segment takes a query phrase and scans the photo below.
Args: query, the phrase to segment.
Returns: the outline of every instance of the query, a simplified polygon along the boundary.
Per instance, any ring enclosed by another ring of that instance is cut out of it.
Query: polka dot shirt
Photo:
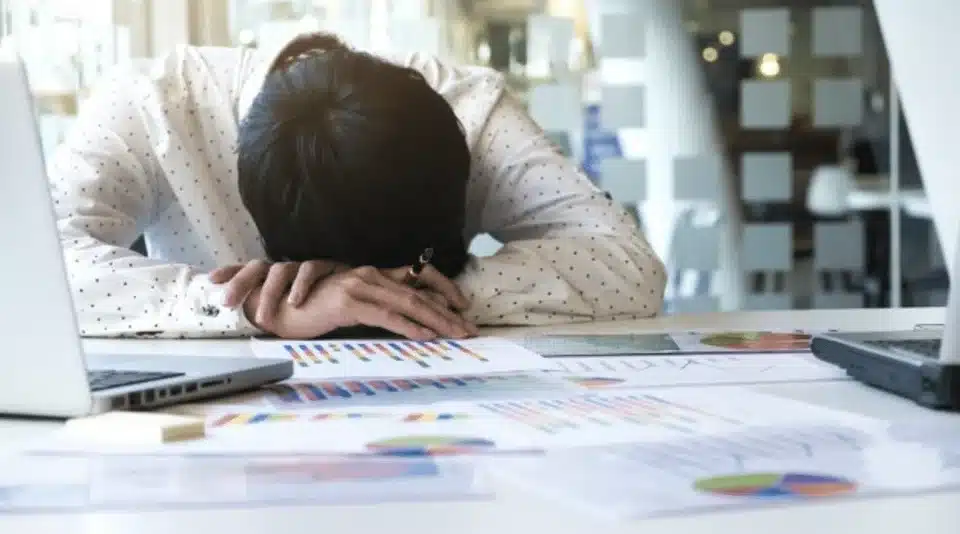
[[[51,158],[50,170],[56,213],[82,332],[87,337],[210,337],[243,336],[257,333],[241,312],[222,307],[222,287],[210,283],[206,273],[217,267],[264,257],[260,236],[239,198],[235,162],[238,123],[258,91],[273,55],[272,51],[183,46],[143,68],[123,67],[112,75],[85,101],[75,128]],[[664,267],[630,217],[599,190],[568,160],[559,154],[506,88],[502,75],[486,68],[452,66],[422,54],[387,59],[416,68],[449,102],[464,125],[473,156],[473,169],[468,189],[467,239],[486,232],[506,244],[494,257],[472,258],[458,282],[473,302],[467,316],[481,325],[538,324],[656,315],[661,307],[665,282]],[[145,258],[128,248],[142,234],[149,252]]]

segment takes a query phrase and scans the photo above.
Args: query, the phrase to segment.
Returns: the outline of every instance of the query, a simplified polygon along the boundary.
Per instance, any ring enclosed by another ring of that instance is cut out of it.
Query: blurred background
[[[597,184],[630,210],[670,269],[667,309],[674,313],[721,310],[886,307],[943,305],[948,282],[908,130],[901,112],[871,0],[833,0],[0,0],[0,35],[21,45],[39,106],[45,150],[55,149],[99,76],[117,62],[150,60],[180,43],[217,46],[270,46],[303,31],[330,30],[360,49],[429,52],[456,62],[485,65],[503,72],[545,131]],[[472,244],[475,254],[493,254],[499,244],[484,235]]]

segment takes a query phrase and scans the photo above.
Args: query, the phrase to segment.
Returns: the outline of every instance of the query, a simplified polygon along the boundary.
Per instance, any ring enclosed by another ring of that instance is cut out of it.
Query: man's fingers
[[[244,266],[242,265],[233,265],[229,266],[223,267],[214,270],[209,275],[210,280],[215,284],[222,284],[231,280]]]
[[[425,341],[435,339],[437,334],[428,328],[417,324],[401,314],[382,306],[361,300],[355,300],[350,305],[350,312],[353,316],[353,320],[360,324],[384,329],[413,340]]]
[[[260,285],[266,277],[269,270],[269,264],[261,260],[256,260],[248,263],[241,268],[230,280],[227,287],[224,299],[224,306],[230,308],[234,308],[240,305],[251,291]]]
[[[261,289],[259,304],[256,316],[256,322],[266,324],[276,315],[281,301],[284,297],[297,273],[298,263],[278,263],[271,266]]]
[[[318,280],[334,274],[337,265],[331,262],[315,261],[301,263],[291,286],[288,298],[288,303],[295,307],[300,306],[307,298],[311,290]]]
[[[429,299],[441,307],[449,309],[451,305],[448,301],[443,295],[432,290],[426,289],[428,290],[419,290],[422,296]]]
[[[423,290],[414,289],[387,276],[383,275],[379,270],[371,277],[377,283],[405,296],[411,305],[422,305],[430,308],[440,315],[448,322],[457,326],[459,331],[449,335],[453,337],[466,337],[478,335],[477,327],[465,319],[458,313],[452,310],[448,304],[441,305],[434,299],[426,297],[424,293],[429,293],[431,289]],[[449,298],[444,294],[437,292],[445,300],[449,303]]]
[[[419,281],[422,285],[435,291],[441,294],[457,309],[461,311],[469,307],[469,301],[457,285],[457,284],[445,276],[432,265],[427,265],[419,275]]]
[[[400,314],[444,337],[459,338],[468,337],[470,333],[450,310],[439,310],[437,305],[428,299],[420,296],[417,292],[392,281],[380,280],[381,284],[371,283],[366,283],[359,287],[355,296],[389,311]]]

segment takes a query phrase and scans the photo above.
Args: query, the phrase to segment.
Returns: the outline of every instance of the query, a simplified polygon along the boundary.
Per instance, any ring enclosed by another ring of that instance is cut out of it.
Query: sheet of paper
[[[580,387],[560,376],[538,372],[519,374],[468,375],[428,378],[356,379],[318,381],[290,381],[265,387],[263,391],[267,401],[271,405],[285,409],[320,408],[335,405],[377,405],[430,404],[439,402],[493,400],[540,395],[556,395],[565,392],[576,392]]]
[[[719,437],[701,436],[664,443],[638,444],[552,451],[538,458],[503,458],[484,464],[496,476],[600,517],[615,520],[713,511],[719,509],[805,503],[815,499],[861,497],[960,488],[960,441],[919,444],[893,441],[879,430],[866,430],[842,425],[795,425],[760,428]]]
[[[462,459],[378,457],[350,458],[300,456],[252,457],[139,457],[114,455],[110,456],[37,457],[19,456],[0,464],[0,513],[35,513],[165,509],[188,507],[245,507],[271,505],[280,506],[307,504],[313,506],[367,504],[402,501],[471,500],[490,497],[491,493],[477,476],[474,464]]]
[[[601,356],[627,354],[657,354],[674,353],[679,351],[679,347],[669,334],[632,334],[630,335],[570,335],[548,336],[533,336],[521,338],[516,340],[525,347],[544,356]]]
[[[673,355],[669,356],[637,356],[562,358],[554,359],[559,370],[545,373],[559,377],[583,389],[595,391],[626,388],[672,386],[791,382],[825,380],[848,380],[845,370],[821,361],[807,353],[733,353],[728,354]]]
[[[517,339],[519,343],[531,350],[545,356],[594,356],[637,355],[664,355],[680,353],[781,352],[808,352],[811,336],[820,332],[806,331],[718,331],[714,332],[685,332],[656,334],[534,336]]]
[[[732,387],[702,389],[680,388],[656,390],[626,390],[618,392],[603,392],[574,396],[475,403],[477,407],[503,419],[497,428],[518,437],[531,446],[544,449],[641,442],[660,442],[700,435],[716,436],[743,430],[750,427],[777,424],[787,417],[797,423],[841,422],[862,425],[872,421],[852,414],[823,408],[800,402]],[[451,403],[442,406],[451,410],[457,404]]]
[[[478,338],[466,340],[443,340],[428,342],[403,340],[272,341],[258,340],[251,341],[255,355],[262,358],[293,359],[295,366],[294,378],[301,380],[351,378],[398,378],[487,374],[549,369],[554,368],[551,361],[510,341],[494,338]]]
[[[394,407],[345,407],[341,409],[280,411],[275,409],[257,409],[246,406],[220,406],[206,415],[207,437],[201,440],[155,445],[118,445],[74,438],[63,432],[28,445],[26,452],[60,455],[86,454],[173,455],[219,456],[224,455],[284,455],[293,454],[371,456],[454,456],[528,452],[532,449],[525,436],[514,427],[506,426],[489,411],[469,405],[425,405]]]

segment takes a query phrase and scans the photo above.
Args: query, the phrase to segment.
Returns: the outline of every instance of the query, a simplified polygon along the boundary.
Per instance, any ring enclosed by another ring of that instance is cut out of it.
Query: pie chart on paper
[[[582,387],[590,389],[602,389],[617,386],[622,384],[626,381],[620,378],[604,377],[570,377],[568,380]]]
[[[800,473],[762,473],[714,477],[699,480],[693,485],[698,492],[723,496],[757,498],[816,498],[838,496],[854,493],[857,489],[856,483],[845,478],[828,475]]]

